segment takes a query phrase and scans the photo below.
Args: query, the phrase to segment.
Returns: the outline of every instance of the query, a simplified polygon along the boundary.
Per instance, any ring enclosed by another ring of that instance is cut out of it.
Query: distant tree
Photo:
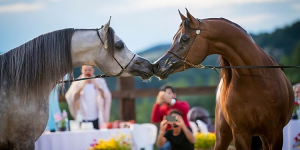
[[[286,56],[282,58],[280,62],[285,65],[296,66],[300,66],[300,41],[299,39],[296,46],[291,54],[291,55]],[[300,82],[300,68],[288,68],[290,69],[285,69],[284,71],[287,76],[292,83]]]

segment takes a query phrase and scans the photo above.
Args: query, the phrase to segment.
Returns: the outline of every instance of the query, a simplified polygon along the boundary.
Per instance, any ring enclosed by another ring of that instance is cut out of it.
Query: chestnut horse
[[[281,69],[277,68],[257,68],[253,69],[245,68],[230,68],[221,70],[221,79],[218,87],[217,99],[215,113],[216,142],[215,147],[216,150],[225,150],[233,139],[238,150],[246,150],[250,149],[253,136],[259,136],[263,144],[264,150],[281,150],[283,143],[283,128],[289,121],[291,117],[293,108],[293,92],[291,84]],[[199,67],[201,62],[209,55],[214,54],[220,54],[220,66],[278,66],[278,64],[254,42],[250,35],[242,28],[238,25],[228,20],[222,18],[196,19],[187,11],[187,18],[179,12],[182,22],[179,29],[173,38],[173,43],[169,51],[154,63],[154,69],[155,75],[161,79],[167,78],[169,74],[179,72],[192,67]]]

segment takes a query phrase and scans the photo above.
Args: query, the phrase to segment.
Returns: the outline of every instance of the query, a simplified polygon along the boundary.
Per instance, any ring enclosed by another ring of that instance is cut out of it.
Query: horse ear
[[[108,30],[110,26],[111,15],[110,18],[108,22],[103,26],[103,33],[107,33]]]
[[[181,13],[179,9],[178,10],[179,14],[183,22],[185,19],[187,18]]]
[[[198,25],[198,20],[193,17],[189,12],[187,9],[188,8],[184,8],[186,9],[188,21],[193,24]]]

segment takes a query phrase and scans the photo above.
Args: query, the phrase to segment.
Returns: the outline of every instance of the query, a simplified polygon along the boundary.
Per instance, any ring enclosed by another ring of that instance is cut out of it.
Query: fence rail
[[[111,91],[113,100],[114,99],[116,99],[120,100],[120,119],[123,120],[135,120],[136,116],[135,115],[135,98],[148,97],[156,97],[160,89],[156,88],[142,89],[134,89],[134,78],[132,77],[119,77],[121,78],[117,78],[117,84],[118,90],[116,91]],[[217,86],[202,86],[200,87],[193,87],[179,88],[175,88],[176,94],[181,95],[192,95],[211,94],[215,94],[217,89]],[[59,101],[62,102],[66,101],[64,95],[59,95]]]

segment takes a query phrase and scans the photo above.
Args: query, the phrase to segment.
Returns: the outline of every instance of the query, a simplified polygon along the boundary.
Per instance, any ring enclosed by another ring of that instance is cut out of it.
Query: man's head
[[[299,101],[300,99],[300,83],[298,83],[294,85],[293,88],[295,96]]]
[[[81,67],[81,71],[84,78],[88,78],[93,76],[94,72],[94,70],[93,66],[88,65],[84,65]]]
[[[180,134],[181,130],[181,128],[178,124],[177,125],[175,121],[173,124],[171,124],[173,132],[173,134],[177,135]],[[170,111],[169,114],[171,116],[175,116],[177,118],[182,117],[182,113],[178,110],[174,109]]]
[[[170,86],[166,85],[165,85],[160,88],[162,92],[163,90],[164,92],[164,97],[163,95],[164,101],[164,102],[169,103],[170,103],[172,99],[176,98],[176,94],[174,88]]]

